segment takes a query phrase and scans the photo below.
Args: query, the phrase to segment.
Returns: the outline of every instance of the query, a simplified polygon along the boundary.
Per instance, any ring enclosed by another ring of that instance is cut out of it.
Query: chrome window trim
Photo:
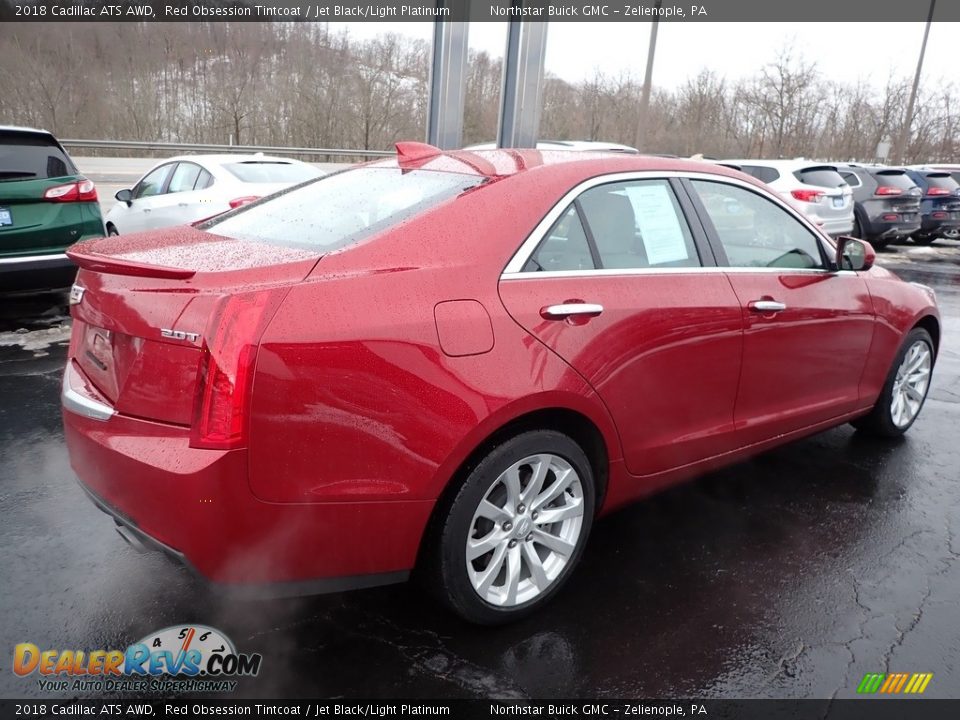
[[[716,274],[768,274],[772,273],[783,274],[806,274],[838,276],[856,276],[858,272],[850,270],[835,271],[823,268],[795,268],[711,266],[707,267],[692,267],[682,268],[678,267],[660,268],[569,270],[557,271],[533,271],[501,274],[501,280],[547,279],[556,278],[600,277],[655,275]]]
[[[763,193],[763,189],[743,180],[723,175],[703,172],[657,171],[634,171],[607,174],[593,177],[581,182],[561,197],[523,242],[502,271],[500,279],[509,279],[515,276],[528,276],[543,277],[549,274],[562,273],[567,276],[607,274],[635,274],[692,272],[716,270],[724,271],[775,272],[798,271],[831,273],[828,268],[805,269],[773,268],[740,268],[729,266],[720,267],[654,268],[620,270],[522,271],[524,267],[546,234],[567,208],[581,193],[598,186],[620,182],[643,180],[667,180],[671,178],[708,181],[725,183],[755,192],[785,210],[807,228],[822,245],[829,258],[832,250],[820,231],[807,217],[780,198],[773,189]]]

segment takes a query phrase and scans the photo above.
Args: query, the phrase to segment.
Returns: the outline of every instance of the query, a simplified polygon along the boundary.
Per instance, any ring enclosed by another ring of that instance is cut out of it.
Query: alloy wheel
[[[891,419],[898,428],[904,428],[912,422],[919,412],[928,390],[932,366],[932,354],[929,346],[924,340],[917,340],[908,349],[897,371],[892,390],[891,410]]]
[[[560,576],[574,554],[580,539],[584,518],[584,497],[581,479],[572,465],[560,456],[552,454],[537,454],[521,459],[501,473],[486,492],[474,513],[466,541],[465,552],[470,583],[482,600],[499,607],[514,607],[531,601],[549,589]]]

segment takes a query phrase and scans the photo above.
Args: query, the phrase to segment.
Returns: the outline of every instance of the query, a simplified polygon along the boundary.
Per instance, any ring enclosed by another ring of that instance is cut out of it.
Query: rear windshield
[[[241,181],[247,183],[297,183],[318,177],[322,174],[318,169],[306,164],[271,161],[243,161],[223,165],[224,168]]]
[[[748,165],[744,165],[739,168],[746,173],[765,183],[769,183],[777,180],[780,176],[778,171],[774,168],[762,166]]]
[[[843,186],[847,183],[840,174],[833,168],[821,167],[807,168],[796,171],[794,175],[800,182],[821,187],[834,188]]]
[[[908,190],[913,188],[917,185],[913,181],[904,171],[890,170],[883,170],[872,173],[880,186],[896,187],[902,190]]]
[[[926,174],[926,179],[929,187],[945,189],[953,192],[960,186],[954,178],[947,173]]]
[[[0,131],[0,182],[5,181],[55,178],[78,174],[70,160],[50,136],[37,135]]]
[[[361,168],[326,176],[306,185],[298,186],[209,221],[199,227],[221,236],[287,247],[313,249],[328,253],[408,220],[484,182],[485,178],[466,174],[392,168]]]

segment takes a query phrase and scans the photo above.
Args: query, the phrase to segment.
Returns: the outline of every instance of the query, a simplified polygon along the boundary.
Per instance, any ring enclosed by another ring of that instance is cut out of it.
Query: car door
[[[798,213],[747,184],[736,181],[692,179],[687,182],[719,262],[727,267],[727,276],[739,300],[744,318],[743,356],[735,416],[744,446],[824,421],[854,410],[859,404],[859,383],[867,358],[874,327],[873,305],[864,280],[853,271],[833,271],[823,241]]]
[[[153,204],[150,221],[153,228],[166,227],[190,223],[212,214],[203,202],[203,190],[195,188],[206,171],[199,165],[192,162],[180,161],[172,171],[164,193],[156,197]]]
[[[592,385],[616,422],[628,471],[635,475],[654,475],[729,450],[735,441],[733,415],[741,351],[741,314],[739,304],[724,274],[718,270],[688,200],[677,195],[676,180],[630,175],[623,179],[595,178],[573,191],[547,216],[507,268],[499,285],[502,302],[515,320],[566,361]]]
[[[133,189],[131,202],[123,216],[118,218],[116,222],[118,229],[121,233],[130,233],[156,228],[153,213],[164,193],[171,173],[176,163],[167,163],[156,168],[143,177]]]

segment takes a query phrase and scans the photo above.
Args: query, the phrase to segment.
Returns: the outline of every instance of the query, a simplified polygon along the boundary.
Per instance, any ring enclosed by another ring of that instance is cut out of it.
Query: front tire
[[[929,389],[934,361],[934,351],[932,338],[924,328],[914,328],[908,334],[895,360],[876,404],[870,414],[851,423],[859,430],[885,438],[894,438],[903,435],[912,425],[920,413]]]
[[[427,580],[441,601],[462,618],[485,626],[511,622],[534,612],[552,598],[569,577],[581,556],[591,528],[595,501],[594,473],[583,450],[568,436],[548,429],[522,433],[490,451],[472,470],[446,508],[431,541],[434,545]]]
[[[936,235],[915,235],[911,238],[914,244],[923,246],[930,245],[937,239]]]

